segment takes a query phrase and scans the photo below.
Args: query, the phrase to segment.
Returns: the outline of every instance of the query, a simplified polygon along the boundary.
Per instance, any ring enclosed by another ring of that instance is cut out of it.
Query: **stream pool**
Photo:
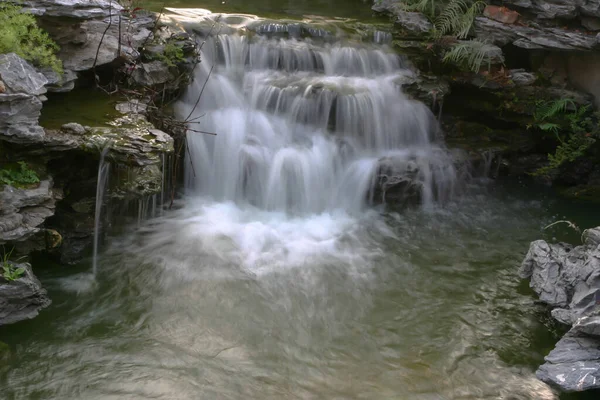
[[[89,282],[90,263],[84,263],[75,270],[38,263],[36,271],[54,302],[34,320],[0,328],[0,339],[12,348],[10,359],[0,364],[0,385],[3,399],[320,399],[557,399],[533,374],[561,333],[516,272],[530,241],[542,237],[576,241],[576,236],[558,227],[544,234],[542,227],[564,216],[586,227],[600,223],[600,210],[584,204],[570,204],[554,198],[551,194],[519,184],[475,183],[462,197],[442,208],[397,212],[372,210],[359,217],[333,212],[297,219],[224,202],[216,203],[198,198],[184,199],[178,208],[132,232],[113,238],[102,256],[96,283]],[[566,399],[595,398],[591,395],[562,396]]]
[[[560,200],[545,188],[532,186],[529,182],[474,180],[442,206],[431,200],[426,207],[401,210],[362,206],[366,196],[356,189],[364,187],[378,160],[391,154],[406,165],[431,172],[420,183],[438,194],[453,189],[458,176],[444,146],[432,139],[435,119],[428,110],[394,89],[390,77],[403,69],[388,49],[357,43],[320,44],[315,41],[250,39],[232,33],[215,39],[214,54],[202,55],[217,66],[207,89],[207,104],[200,104],[205,123],[219,135],[192,139],[188,156],[202,168],[198,175],[187,170],[186,194],[170,212],[108,239],[100,255],[97,277],[91,277],[91,259],[69,269],[36,259],[33,267],[54,302],[35,319],[0,328],[0,340],[11,348],[8,356],[0,359],[0,398],[8,400],[113,400],[282,399],[455,400],[598,399],[598,394],[557,395],[535,378],[535,371],[563,332],[516,273],[531,241],[541,238],[577,242],[579,235],[560,225],[544,230],[552,222],[568,218],[583,229],[600,224],[600,210],[597,206]],[[370,4],[360,0],[230,1],[169,1],[169,7],[205,7],[217,11],[283,15],[296,18],[306,14],[371,19]],[[185,105],[197,103],[193,86],[179,106],[186,116],[198,111]],[[49,111],[45,121],[49,127],[62,123],[63,115]],[[94,123],[109,113],[99,106],[98,112],[79,116]],[[338,117],[333,128],[328,118],[336,112]],[[343,140],[327,131],[334,128]]]

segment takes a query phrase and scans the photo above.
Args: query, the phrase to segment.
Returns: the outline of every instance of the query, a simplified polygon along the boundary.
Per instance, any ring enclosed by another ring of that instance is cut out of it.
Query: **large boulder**
[[[584,232],[585,244],[575,247],[565,244],[549,244],[541,239],[532,243],[520,269],[521,276],[530,279],[530,285],[542,302],[553,308],[552,316],[560,322],[572,326],[571,330],[558,342],[555,348],[545,359],[546,363],[540,367],[537,373],[538,378],[567,392],[600,389],[600,227]]]
[[[42,74],[38,72],[28,63],[14,53],[0,55],[0,102],[0,140],[19,143],[42,139],[45,131],[39,126],[38,121],[42,107],[43,95],[46,91],[47,78]]]
[[[47,293],[33,273],[30,264],[15,264],[8,262],[10,268],[14,269],[23,268],[23,274],[18,278],[12,281],[6,280],[0,272],[0,325],[10,324],[24,320],[31,319],[38,315],[40,310],[50,305],[51,301],[48,297]]]

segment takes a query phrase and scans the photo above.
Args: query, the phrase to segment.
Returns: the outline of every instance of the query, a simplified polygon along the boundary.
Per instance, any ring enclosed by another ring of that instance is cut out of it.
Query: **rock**
[[[0,79],[4,84],[4,92],[0,94],[0,140],[5,140],[13,142],[24,142],[41,139],[45,132],[38,124],[38,120],[42,106],[41,96],[46,92],[45,86],[47,82],[45,76],[39,73],[28,63],[13,53],[0,55]]]
[[[435,200],[442,201],[450,196],[451,188],[441,187],[435,187],[433,192],[429,193],[424,189],[428,186],[427,179],[431,176],[442,176],[445,171],[441,168],[448,168],[449,160],[453,156],[441,149],[434,149],[435,155],[424,156],[417,151],[411,154],[403,152],[384,157],[379,160],[376,171],[373,190],[370,200],[377,204],[382,203],[390,203],[400,207],[411,206]]]
[[[515,85],[520,86],[529,86],[534,84],[538,77],[534,73],[528,72],[523,71],[525,70],[510,70],[510,78],[514,83]]]
[[[569,310],[569,320],[573,323],[580,317],[584,315],[594,303],[596,294],[600,295],[600,249],[587,246],[574,247],[564,244],[549,244],[543,240],[539,240],[532,243],[521,267],[520,273],[523,278],[531,278],[530,285],[539,297],[541,301],[551,306]]]
[[[410,12],[405,10],[397,0],[377,0],[371,8],[375,11],[392,15],[396,24],[400,26],[406,33],[411,34],[421,35],[429,33],[433,26],[429,20],[424,14],[417,12]]]
[[[69,69],[65,69],[61,75],[50,69],[44,69],[40,71],[45,77],[49,81],[46,85],[46,89],[50,92],[58,92],[56,93],[67,92],[73,90],[75,86],[75,82],[77,79],[77,74]]]
[[[19,278],[10,282],[6,280],[0,274],[0,325],[10,324],[32,318],[38,315],[40,310],[50,305],[51,301],[48,297],[47,293],[33,273],[29,264],[12,264],[12,268],[24,268],[24,274]]]
[[[169,66],[165,63],[161,61],[153,61],[148,63],[142,63],[135,69],[131,75],[131,79],[135,85],[146,87],[150,87],[155,85],[164,84],[171,81],[173,81],[177,78],[170,72]]]
[[[519,19],[520,15],[518,12],[502,7],[489,5],[484,8],[483,15],[486,17],[505,24],[514,24]]]
[[[440,105],[443,103],[445,95],[450,92],[450,85],[444,79],[435,76],[407,74],[401,76],[397,79],[394,82],[401,87],[403,92],[407,94],[411,97],[428,105],[433,112],[439,111]]]
[[[521,277],[531,278],[530,286],[538,295],[541,301],[553,307],[552,316],[560,322],[572,326],[571,330],[558,342],[555,348],[545,359],[546,363],[537,370],[538,379],[568,392],[600,389],[600,227],[584,231],[585,244],[575,247],[564,244],[549,244],[541,239],[532,243],[520,269]]]
[[[118,111],[123,114],[145,114],[147,110],[147,104],[139,100],[135,99],[127,102],[118,103],[115,108]]]
[[[154,26],[155,16],[151,14],[146,16],[138,16],[133,19],[123,16],[119,20],[116,16],[99,20],[85,20],[78,24],[66,23],[61,20],[43,21],[42,26],[60,46],[59,57],[63,62],[64,68],[77,72],[85,71],[90,69],[111,63],[118,60],[122,62],[131,62],[137,59],[140,55],[137,49],[152,38],[152,33],[150,29]]]
[[[588,246],[596,246],[600,245],[600,230],[599,228],[596,228],[592,229],[588,229],[584,231],[583,235],[585,243]]]
[[[581,21],[582,25],[587,29],[591,31],[599,31],[600,29],[600,18],[596,17],[592,17],[582,16]]]
[[[395,20],[396,24],[400,25],[405,31],[416,34],[421,35],[429,33],[433,26],[426,16],[422,13],[401,11],[395,13],[396,18]]]
[[[588,51],[598,49],[599,45],[595,37],[586,34],[557,28],[542,27],[532,23],[528,26],[512,25],[507,25],[497,21],[484,17],[477,17],[475,23],[475,32],[477,37],[482,40],[487,40],[501,47],[511,43],[516,46],[527,49],[543,49]]]
[[[579,336],[573,333],[569,332],[556,345],[556,346],[545,359],[546,363],[539,368],[535,375],[542,381],[559,388],[566,392],[575,392],[596,389],[600,389],[600,341],[598,338],[583,336]]]
[[[82,148],[94,152],[109,146],[108,158],[125,165],[144,166],[161,163],[163,153],[173,152],[173,138],[167,134],[157,129],[142,116],[133,114],[138,118],[132,121],[131,116],[117,121],[114,127],[107,128],[103,127],[89,128],[88,132],[82,138]]]
[[[19,241],[25,240],[39,232],[43,223],[46,219],[54,214],[56,200],[60,198],[60,194],[56,193],[52,190],[53,183],[51,179],[47,179],[41,181],[37,188],[25,189],[15,188],[9,185],[5,185],[0,193],[0,243]]]
[[[39,16],[64,17],[79,19],[90,19],[108,17],[111,13],[115,14],[124,9],[117,1],[107,0],[24,0],[17,3],[23,6],[25,10]]]
[[[581,12],[583,15],[595,17],[600,17],[600,0],[583,0],[584,5],[583,3],[581,6]]]
[[[81,135],[85,134],[86,130],[83,126],[77,123],[68,123],[63,125],[62,124],[61,131],[63,132],[72,134],[77,135]]]

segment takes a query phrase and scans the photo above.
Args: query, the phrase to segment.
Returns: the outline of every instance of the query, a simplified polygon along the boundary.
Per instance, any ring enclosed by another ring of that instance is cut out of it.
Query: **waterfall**
[[[342,39],[296,38],[280,34],[283,29],[259,30],[276,34],[247,35],[227,29],[229,33],[207,38],[202,50],[202,63],[196,68],[194,80],[175,109],[180,119],[191,121],[187,137],[189,150],[186,162],[185,180],[187,193],[211,198],[215,201],[230,201],[240,205],[247,204],[264,210],[300,214],[312,214],[337,209],[352,213],[360,212],[368,203],[384,173],[392,172],[402,175],[395,182],[410,181],[410,185],[419,188],[419,200],[427,204],[450,196],[456,177],[452,158],[437,139],[439,127],[436,118],[424,104],[406,97],[397,81],[413,73],[402,58],[390,51],[378,35],[373,43],[355,43]],[[201,133],[212,132],[217,136]]]
[[[104,148],[101,153],[98,169],[97,183],[95,207],[94,229],[93,248],[93,256],[92,260],[93,268],[93,277],[97,276],[98,254],[101,227],[100,225],[103,202],[104,202],[104,197],[108,183],[110,167],[110,163],[106,161],[106,156],[112,143],[110,141]]]

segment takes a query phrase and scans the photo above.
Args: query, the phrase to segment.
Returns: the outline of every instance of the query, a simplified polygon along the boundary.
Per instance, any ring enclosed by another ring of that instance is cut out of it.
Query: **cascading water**
[[[399,57],[378,44],[353,44],[342,41],[291,38],[281,25],[265,24],[257,32],[275,33],[286,32],[286,36],[252,36],[230,33],[208,38],[203,47],[202,62],[197,68],[195,79],[177,110],[181,119],[192,121],[187,137],[189,149],[186,173],[186,186],[189,192],[208,196],[217,201],[232,201],[238,204],[248,203],[261,209],[297,214],[316,213],[337,209],[352,213],[360,212],[382,178],[382,161],[387,172],[393,171],[395,181],[418,187],[413,193],[426,205],[451,195],[456,177],[451,157],[436,140],[438,125],[434,116],[424,104],[406,97],[396,81],[412,73]],[[204,134],[200,131],[215,132],[216,136]]]
[[[110,163],[106,161],[106,156],[112,143],[110,141],[101,152],[98,170],[95,206],[94,227],[92,269],[94,278],[97,274],[98,264],[98,253],[100,236],[102,208],[104,200],[104,197],[108,183],[110,168]]]

